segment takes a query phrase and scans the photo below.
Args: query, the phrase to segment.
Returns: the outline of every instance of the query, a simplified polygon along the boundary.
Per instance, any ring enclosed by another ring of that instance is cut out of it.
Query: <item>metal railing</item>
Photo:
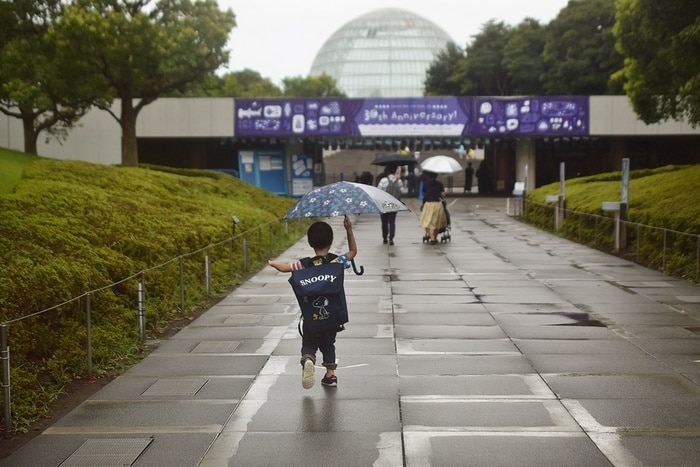
[[[526,222],[596,249],[620,256],[669,275],[696,283],[700,282],[700,234],[695,234],[623,220],[616,216],[601,214],[594,214],[570,210],[551,203],[539,203],[529,199],[522,203],[522,199],[508,199],[507,204],[521,205],[520,209],[509,210],[508,214],[521,218]]]
[[[138,329],[138,341],[143,344],[146,340],[146,329],[150,312],[152,328],[164,325],[156,321],[166,319],[155,310],[179,308],[180,313],[185,313],[188,302],[198,302],[212,296],[213,291],[232,285],[238,272],[247,273],[253,266],[263,266],[266,258],[273,257],[280,248],[289,246],[300,238],[311,220],[303,219],[288,220],[278,219],[237,234],[233,233],[229,238],[140,271],[114,283],[85,292],[80,295],[48,308],[0,322],[0,357],[2,368],[3,429],[6,439],[13,434],[12,418],[11,369],[9,337],[11,327],[33,318],[50,316],[59,322],[66,316],[76,319],[83,314],[85,318],[85,353],[87,361],[87,378],[93,379],[94,350],[95,338],[92,331],[95,320],[94,309],[106,309],[122,311],[133,316]]]

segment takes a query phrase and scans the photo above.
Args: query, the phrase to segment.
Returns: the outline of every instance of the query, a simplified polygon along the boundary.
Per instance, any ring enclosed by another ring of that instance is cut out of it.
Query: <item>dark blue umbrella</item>
[[[302,197],[286,214],[284,218],[317,217],[332,217],[353,214],[380,214],[390,212],[406,211],[410,209],[403,203],[388,193],[374,186],[351,182],[341,181],[313,189]]]

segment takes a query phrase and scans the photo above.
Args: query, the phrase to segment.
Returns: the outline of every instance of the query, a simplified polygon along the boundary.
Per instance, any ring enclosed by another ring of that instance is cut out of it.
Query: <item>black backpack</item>
[[[332,262],[337,256],[330,254],[323,257],[307,258],[301,259],[304,269],[293,271],[289,280],[300,307],[303,321],[303,329],[312,332],[319,332],[331,330],[343,331],[345,322],[348,322],[348,313],[344,288],[344,265],[339,262]],[[300,321],[299,329],[301,334],[302,325]],[[320,261],[321,265],[313,265]]]

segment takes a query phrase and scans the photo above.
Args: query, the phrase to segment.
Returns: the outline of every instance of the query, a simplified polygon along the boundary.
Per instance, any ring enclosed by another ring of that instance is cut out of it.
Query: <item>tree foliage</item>
[[[62,63],[56,53],[55,44],[46,37],[53,21],[59,16],[61,7],[59,0],[43,0],[37,1],[22,0],[0,3],[0,68],[0,113],[22,120],[25,152],[37,155],[37,140],[42,131],[61,139],[91,105],[89,94],[83,86],[84,76],[74,74],[72,68]]]
[[[509,37],[510,27],[504,23],[491,20],[483,26],[480,33],[475,36],[473,41],[466,49],[466,59],[462,61],[456,73],[456,78],[461,84],[461,94],[468,95],[493,95],[500,96],[510,94],[510,81],[504,63],[504,49]]]
[[[337,86],[335,79],[324,73],[319,76],[314,76],[304,77],[300,76],[294,77],[287,77],[282,79],[283,95],[286,97],[344,97],[346,96]]]
[[[458,49],[445,51],[438,55],[428,70],[425,89],[425,95],[578,95],[621,94],[622,88],[619,81],[611,80],[611,75],[622,66],[622,57],[616,49],[612,29],[615,19],[615,0],[570,0],[555,19],[544,26],[533,18],[527,18],[514,27],[492,20],[484,24],[478,34],[474,35],[472,42],[466,45],[466,55],[460,56]]]
[[[456,76],[456,72],[460,64],[466,57],[465,51],[453,42],[449,42],[444,50],[439,52],[434,60],[429,67],[426,73],[426,78],[424,82],[424,96],[441,96],[460,95],[461,91],[461,86]]]
[[[517,95],[540,94],[542,90],[540,79],[544,72],[544,65],[541,57],[546,41],[544,32],[545,28],[535,19],[527,18],[510,31],[503,52],[503,64],[510,81],[512,94]]]
[[[93,85],[100,88],[104,97],[121,99],[121,113],[117,116],[108,105],[102,105],[119,123],[123,131],[122,164],[129,166],[137,165],[136,122],[139,112],[159,97],[177,91],[185,91],[187,87],[199,83],[210,73],[228,61],[228,52],[225,48],[229,33],[236,23],[232,10],[220,11],[215,0],[160,0],[152,6],[150,0],[129,1],[125,0],[75,0],[56,23],[53,32],[53,38],[63,59],[94,78]]]
[[[624,56],[624,65],[616,76],[624,83],[624,90],[629,97],[636,113],[645,123],[654,123],[671,118],[677,120],[687,119],[694,127],[700,123],[700,21],[700,3],[696,0],[677,0],[673,2],[662,2],[651,0],[619,0],[614,32],[618,49]]]
[[[615,0],[571,0],[547,26],[547,41],[543,51],[544,73],[541,80],[546,94],[565,94],[598,95],[621,93],[621,88],[609,82],[611,75],[622,66],[622,58],[615,48],[615,40],[612,33],[612,29],[615,22]]]

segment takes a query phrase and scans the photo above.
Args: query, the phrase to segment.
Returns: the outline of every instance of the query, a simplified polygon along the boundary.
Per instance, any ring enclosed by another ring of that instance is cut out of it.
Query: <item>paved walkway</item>
[[[418,210],[399,214],[395,247],[381,244],[379,218],[364,215],[355,220],[362,277],[349,273],[345,282],[352,321],[338,337],[339,387],[302,389],[297,328],[298,310],[286,276],[267,267],[139,363],[0,464],[4,466],[111,465],[160,466],[446,466],[465,465],[488,466],[700,466],[700,288],[524,225],[506,215],[504,199],[450,198],[451,241],[433,247],[422,242],[424,231],[417,226]],[[310,254],[305,241],[300,241],[281,256],[285,261]],[[335,220],[338,251],[346,248],[341,221]]]

